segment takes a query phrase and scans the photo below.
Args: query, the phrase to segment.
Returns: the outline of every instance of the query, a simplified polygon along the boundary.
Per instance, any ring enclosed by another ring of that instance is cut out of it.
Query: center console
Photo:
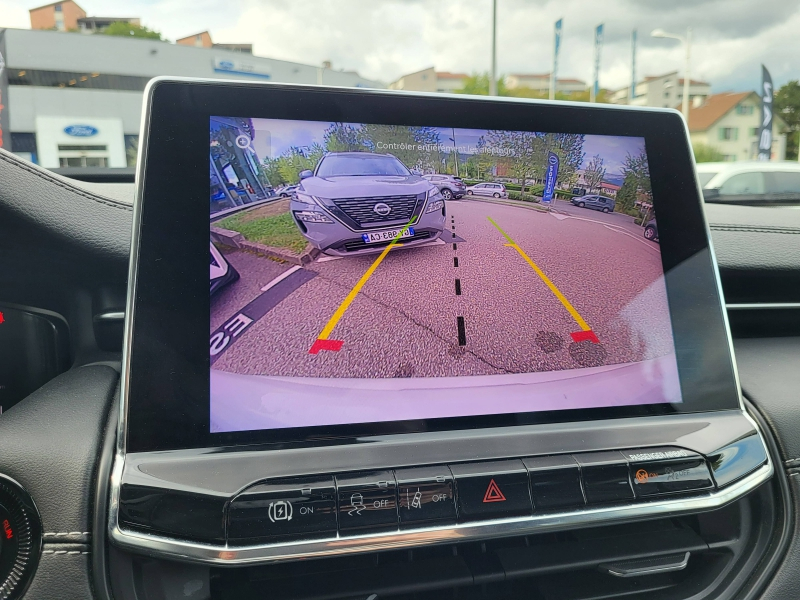
[[[116,548],[190,563],[234,567],[425,548],[700,514],[730,506],[770,480],[774,469],[759,427],[743,409],[721,295],[684,124],[674,111],[285,86],[158,79],[148,86],[140,156],[117,452],[113,469],[108,533]],[[205,286],[205,246],[210,248],[210,291]],[[201,207],[210,197],[210,221]]]

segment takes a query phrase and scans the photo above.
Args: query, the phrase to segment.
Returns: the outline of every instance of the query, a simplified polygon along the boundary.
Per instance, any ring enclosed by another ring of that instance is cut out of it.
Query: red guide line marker
[[[600,343],[598,338],[595,333],[591,330],[581,330],[583,331],[574,332],[570,334],[574,342],[590,341],[596,344]]]
[[[0,312],[0,323],[3,323],[5,320],[4,316],[2,312]]]
[[[483,499],[483,503],[501,502],[506,501],[506,497],[505,497],[496,483],[493,478],[490,482]]]
[[[340,340],[316,339],[309,350],[309,354],[318,354],[322,350],[337,352],[340,350],[344,342]]]

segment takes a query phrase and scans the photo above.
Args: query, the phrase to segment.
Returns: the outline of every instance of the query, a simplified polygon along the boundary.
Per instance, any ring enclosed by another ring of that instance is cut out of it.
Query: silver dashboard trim
[[[126,424],[130,386],[130,365],[133,324],[135,320],[135,301],[146,156],[150,127],[150,117],[154,90],[161,81],[280,87],[306,89],[320,89],[312,85],[252,83],[235,80],[201,79],[163,76],[152,79],[145,88],[137,163],[129,271],[124,327],[118,430],[113,470],[111,474],[108,532],[111,540],[121,547],[160,556],[221,565],[266,563],[292,559],[339,555],[365,551],[385,550],[481,538],[537,533],[557,528],[562,529],[714,509],[734,501],[770,479],[774,471],[771,460],[744,478],[722,490],[700,497],[666,500],[619,507],[592,508],[572,513],[560,513],[384,534],[246,547],[212,546],[120,529],[118,521],[120,490],[125,461],[127,434]],[[707,219],[703,216],[720,302],[737,389],[741,390],[719,272]],[[468,96],[450,94],[410,93],[401,91],[352,89],[359,92],[380,95],[415,96],[469,100]],[[593,110],[632,110],[640,112],[679,112],[672,109],[607,105],[592,105]],[[554,104],[548,101],[511,98],[493,98],[493,102],[527,103],[533,106]],[[559,102],[558,106],[586,107],[585,103]],[[740,390],[739,407],[747,418]],[[689,130],[684,122],[686,140],[689,145]],[[487,98],[472,98],[477,102],[486,102]],[[698,199],[703,197],[698,183]]]
[[[264,545],[240,546],[202,544],[122,529],[117,521],[116,501],[112,500],[110,527],[110,538],[120,547],[141,551],[151,555],[215,565],[267,564],[291,560],[339,556],[361,552],[372,552],[460,542],[469,540],[542,533],[556,529],[560,530],[712,510],[733,502],[769,480],[773,474],[773,464],[768,462],[737,482],[721,490],[698,497],[667,499],[630,505],[592,508],[566,513],[554,513],[515,518],[348,537],[288,542]],[[121,463],[116,464],[111,482],[118,487],[121,474]]]
[[[784,302],[780,303],[736,303],[726,304],[726,308],[728,311],[733,310],[796,310],[800,309],[800,303],[796,302]]]

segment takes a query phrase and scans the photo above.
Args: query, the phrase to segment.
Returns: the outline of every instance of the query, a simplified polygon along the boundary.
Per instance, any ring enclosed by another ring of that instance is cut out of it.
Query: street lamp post
[[[689,109],[690,73],[691,43],[692,41],[692,28],[688,26],[686,36],[668,33],[661,29],[656,29],[651,32],[651,36],[657,38],[664,38],[675,39],[685,44],[686,51],[682,106],[681,112],[688,124]]]
[[[497,91],[496,58],[496,44],[497,22],[497,0],[492,0],[492,30],[491,63],[491,67],[489,87],[489,96],[497,96]]]

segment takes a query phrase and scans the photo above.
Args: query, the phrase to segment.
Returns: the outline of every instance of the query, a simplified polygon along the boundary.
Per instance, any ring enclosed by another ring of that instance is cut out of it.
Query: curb
[[[210,230],[211,241],[227,246],[246,250],[284,262],[295,264],[301,266],[305,266],[313,262],[320,253],[320,251],[309,244],[303,252],[298,255],[284,249],[272,247],[259,243],[246,240],[241,233],[212,226],[211,225]]]

